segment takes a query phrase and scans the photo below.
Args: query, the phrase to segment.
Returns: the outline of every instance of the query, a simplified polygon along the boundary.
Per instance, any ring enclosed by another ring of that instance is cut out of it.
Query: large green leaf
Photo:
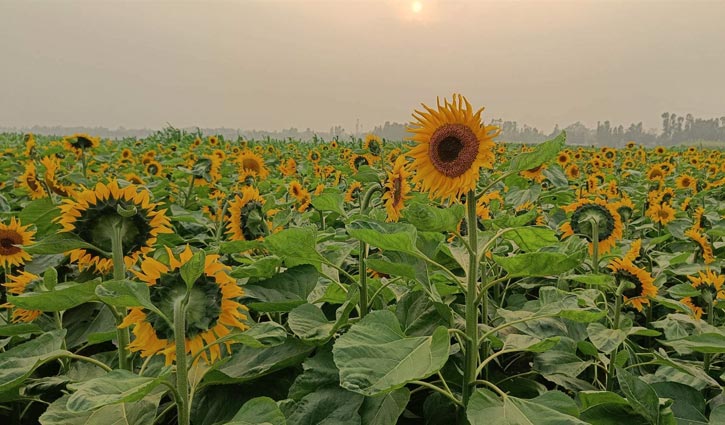
[[[705,416],[706,406],[706,402],[701,392],[690,386],[677,382],[657,382],[650,384],[660,398],[668,398],[673,400],[672,409],[678,424],[685,424],[689,425],[702,424],[707,424],[709,419]]]
[[[268,397],[257,397],[246,402],[235,415],[226,425],[286,425],[286,419],[274,400]]]
[[[244,286],[246,297],[258,300],[245,303],[252,309],[263,312],[288,312],[300,305],[307,303],[307,298],[317,284],[319,273],[312,265],[299,265],[265,280]]]
[[[612,352],[616,349],[626,340],[627,334],[625,331],[618,329],[610,329],[598,322],[593,322],[588,325],[587,332],[589,339],[596,348],[603,353],[608,354]]]
[[[368,396],[372,396],[399,388],[411,381],[425,378],[437,372],[445,363],[449,354],[449,338],[447,328],[439,326],[431,336],[410,337],[404,334],[394,313],[387,311],[376,311],[369,314],[336,341],[333,350],[335,363],[340,371],[340,379],[342,387]]]
[[[303,340],[316,343],[323,343],[329,339],[334,331],[335,327],[335,323],[328,320],[320,308],[312,304],[303,304],[290,311],[288,319],[288,325],[294,334]]]
[[[358,411],[364,400],[363,396],[342,389],[338,387],[326,387],[309,394],[296,403],[292,412],[288,414],[288,423],[298,425],[360,425],[361,419]]]
[[[465,209],[463,205],[457,204],[444,208],[422,202],[412,202],[408,204],[403,212],[403,217],[420,231],[437,232],[450,232],[455,230],[465,214]]]
[[[110,371],[106,375],[76,384],[69,385],[69,389],[76,391],[69,398],[66,406],[70,412],[87,412],[108,405],[120,403],[135,402],[141,400],[151,391],[160,384],[163,377],[152,378],[139,376],[129,371],[119,369]]]
[[[555,231],[547,227],[531,226],[525,227],[516,227],[509,230],[503,234],[503,238],[514,242],[522,251],[531,252],[536,251],[541,248],[553,245],[559,242]]]
[[[646,418],[652,424],[657,425],[661,423],[663,418],[660,415],[659,398],[655,390],[648,384],[638,377],[621,368],[617,368],[616,372],[620,387],[634,411]]]
[[[338,192],[334,192],[330,189],[328,189],[318,196],[314,196],[311,201],[312,206],[319,211],[329,211],[337,213],[341,216],[346,217],[346,213],[343,206],[343,195]]]
[[[20,222],[25,225],[32,224],[36,227],[36,238],[40,238],[45,235],[60,228],[53,220],[60,215],[59,209],[54,205],[52,199],[48,198],[41,198],[28,203],[18,215]]]
[[[339,372],[333,360],[332,352],[328,350],[327,346],[320,350],[313,356],[305,360],[302,365],[304,372],[297,376],[288,393],[289,398],[297,401],[309,394],[314,392],[319,388],[330,386],[339,385]]]
[[[493,255],[494,261],[501,266],[512,277],[538,277],[563,274],[581,264],[582,260],[581,255],[577,254],[568,255],[554,252],[531,252],[508,257]]]
[[[401,223],[386,223],[369,220],[355,220],[346,226],[349,235],[370,245],[385,250],[404,252],[411,254],[418,255],[419,251],[416,246],[417,231],[413,225]]]
[[[670,346],[679,351],[685,351],[689,350],[704,353],[725,353],[725,335],[718,333],[705,333],[697,335],[690,335],[680,339],[669,341],[660,341],[662,344]]]
[[[521,171],[533,169],[555,158],[560,151],[564,148],[566,140],[566,134],[563,130],[557,137],[536,146],[533,151],[519,154],[511,162],[509,166],[509,171]]]
[[[150,310],[158,312],[157,307],[153,305],[150,299],[150,293],[148,285],[142,282],[130,280],[113,280],[106,281],[98,285],[95,289],[96,296],[104,303],[112,306],[121,307],[143,307]]]
[[[403,387],[388,393],[372,397],[366,397],[360,409],[362,425],[393,425],[397,423],[398,419],[405,409],[410,398],[410,392],[407,388]]]
[[[40,240],[33,245],[26,248],[27,253],[34,255],[62,254],[75,249],[90,249],[102,252],[104,251],[93,245],[84,241],[74,234],[67,232],[58,233],[52,234],[45,238]],[[106,253],[110,258],[110,253]]]
[[[70,353],[61,349],[62,344],[65,334],[65,330],[45,333],[29,341],[14,347],[4,352],[0,353],[0,392],[5,391],[15,386],[20,384],[32,374],[39,366],[48,361]]]
[[[45,292],[30,292],[15,296],[8,294],[8,301],[18,307],[34,310],[49,311],[64,311],[90,301],[96,299],[95,288],[100,282],[100,278],[89,281],[80,283],[72,282],[63,283],[55,287],[53,291]]]
[[[284,343],[287,337],[287,332],[283,326],[275,322],[264,322],[255,324],[249,329],[233,336],[232,340],[253,348],[260,348],[276,346]]]
[[[79,412],[72,412],[67,409],[67,403],[70,395],[64,395],[52,403],[39,419],[40,425],[152,425],[156,416],[157,406],[158,403],[146,399],[132,403],[122,403],[105,406],[95,411]]]
[[[286,265],[290,267],[303,264],[310,264],[319,270],[324,259],[318,252],[316,246],[316,233],[314,229],[310,227],[304,227],[300,228],[289,228],[268,236],[265,239],[264,245],[273,253],[284,260]]]
[[[479,390],[470,398],[466,412],[470,425],[582,425],[587,424],[575,417],[538,403],[533,400],[529,400],[508,396],[501,399],[494,394],[487,390]]]

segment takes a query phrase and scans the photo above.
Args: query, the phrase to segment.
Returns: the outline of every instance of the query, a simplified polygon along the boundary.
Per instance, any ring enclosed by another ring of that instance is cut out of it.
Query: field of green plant
[[[0,423],[57,425],[94,424],[310,424],[539,424],[725,424],[725,273],[725,152],[716,148],[642,147],[634,141],[619,149],[567,146],[565,133],[540,145],[510,144],[461,97],[415,112],[409,142],[389,141],[370,135],[363,140],[232,140],[168,128],[141,140],[103,140],[84,133],[61,137],[0,134],[0,359]]]

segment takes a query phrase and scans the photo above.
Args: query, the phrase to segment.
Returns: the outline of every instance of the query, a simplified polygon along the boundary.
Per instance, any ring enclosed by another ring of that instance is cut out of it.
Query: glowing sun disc
[[[411,9],[413,13],[417,13],[416,14],[421,12],[423,8],[423,4],[419,1],[414,1],[411,5]]]

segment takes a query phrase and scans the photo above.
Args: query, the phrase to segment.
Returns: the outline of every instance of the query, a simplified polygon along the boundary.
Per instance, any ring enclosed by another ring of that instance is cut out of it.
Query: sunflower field
[[[168,128],[141,140],[104,140],[85,133],[59,137],[0,134],[0,422],[4,424],[83,425],[98,424],[291,424],[536,424],[725,424],[725,152],[716,148],[639,146],[635,140],[620,148],[567,146],[565,133],[536,146],[511,143],[460,95],[414,112],[408,141],[389,141],[370,134],[363,140],[236,140]]]

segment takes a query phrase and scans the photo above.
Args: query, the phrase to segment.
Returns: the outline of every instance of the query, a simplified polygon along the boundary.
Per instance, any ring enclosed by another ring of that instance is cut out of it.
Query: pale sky
[[[291,127],[324,131],[338,124],[353,132],[358,118],[365,129],[387,121],[408,122],[413,108],[459,91],[476,106],[486,106],[485,121],[495,117],[534,125],[546,131],[578,121],[594,127],[598,119],[626,124],[643,120],[646,128],[659,127],[662,111],[706,117],[725,116],[725,1],[572,0],[568,1],[387,0],[145,1],[0,0],[0,126],[75,125],[158,129],[166,125],[272,130]]]

